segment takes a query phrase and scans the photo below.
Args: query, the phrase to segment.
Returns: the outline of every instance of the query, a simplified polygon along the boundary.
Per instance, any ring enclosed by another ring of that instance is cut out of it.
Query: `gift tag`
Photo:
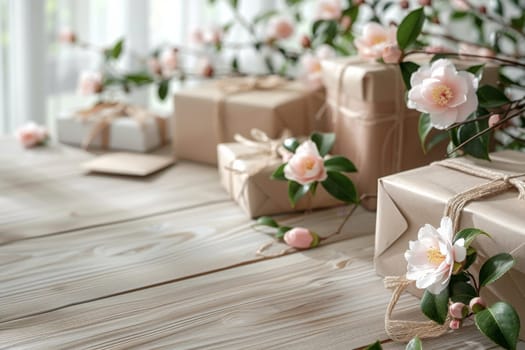
[[[122,175],[139,176],[146,176],[165,168],[173,164],[175,161],[172,157],[145,154],[131,153],[111,153],[96,157],[96,158],[83,163],[82,167],[88,171]]]

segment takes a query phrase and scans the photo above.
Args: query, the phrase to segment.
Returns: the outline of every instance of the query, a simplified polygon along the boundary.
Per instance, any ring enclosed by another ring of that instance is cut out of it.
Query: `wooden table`
[[[262,259],[255,254],[258,247],[271,240],[270,236],[254,230],[251,222],[220,186],[216,168],[184,162],[145,179],[84,174],[78,164],[94,156],[74,148],[56,146],[24,151],[11,139],[1,139],[0,144],[0,282],[0,349],[130,349],[355,349],[386,338],[382,318],[391,293],[383,288],[382,279],[375,274],[372,263],[375,215],[359,209],[339,236],[316,249],[271,259]],[[436,340],[425,340],[425,349],[496,348],[471,326]],[[333,231],[348,209],[334,208],[307,215],[290,215],[280,218],[290,224],[303,223],[321,234]],[[417,299],[407,295],[402,297],[398,307],[402,313],[417,314]],[[384,344],[384,349],[403,349],[404,345],[390,342]]]

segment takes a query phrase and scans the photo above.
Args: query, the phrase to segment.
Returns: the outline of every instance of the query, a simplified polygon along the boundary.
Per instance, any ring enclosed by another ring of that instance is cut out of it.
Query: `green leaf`
[[[465,261],[463,268],[465,270],[469,268],[475,261],[477,258],[477,250],[472,247],[468,247],[467,249],[467,253]]]
[[[292,227],[282,226],[281,228],[280,226],[275,234],[275,237],[278,239],[283,239],[285,233],[292,229]]]
[[[450,288],[450,297],[453,302],[461,302],[468,305],[471,299],[478,296],[476,291],[474,287],[470,284],[462,281],[458,281],[453,283],[451,281]]]
[[[356,188],[352,181],[347,177],[341,173],[337,172],[329,171],[327,173],[327,179],[321,183],[324,189],[334,197],[344,202],[349,203],[358,203],[358,197]]]
[[[256,224],[257,225],[272,227],[277,228],[279,227],[279,224],[272,218],[268,216],[262,216],[257,219]]]
[[[475,157],[488,160],[489,158],[489,144],[487,138],[483,136],[481,136],[474,139],[465,145],[463,149],[466,153]],[[480,132],[482,130],[489,126],[487,124],[483,125],[482,121],[465,124],[460,126],[457,134],[459,138],[459,142],[461,143],[469,139]]]
[[[475,323],[477,327],[484,335],[495,343],[506,349],[512,350],[516,349],[520,326],[520,320],[518,315],[514,308],[509,304],[505,302],[498,302],[475,314]]]
[[[293,153],[295,153],[295,151],[300,144],[296,138],[288,138],[284,140],[283,145],[287,150]]]
[[[468,12],[462,11],[454,11],[452,14],[451,18],[454,19],[460,19],[465,18],[468,14]]]
[[[411,90],[411,78],[412,74],[418,70],[420,66],[417,64],[413,62],[408,61],[404,61],[399,63],[400,68],[403,80],[407,90]]]
[[[163,100],[167,97],[169,90],[169,85],[170,81],[168,80],[164,80],[159,83],[157,94],[158,93],[159,100]]]
[[[480,235],[485,235],[489,237],[491,236],[487,233],[479,229],[473,228],[465,228],[457,233],[453,240],[454,244],[457,240],[462,239],[466,240],[464,245],[465,247],[469,247],[476,237]]]
[[[382,347],[380,342],[379,340],[374,343],[366,347],[365,350],[382,350]]]
[[[430,115],[427,113],[421,113],[419,120],[418,127],[418,131],[419,137],[423,151],[426,153],[427,152],[426,147],[426,140],[433,127],[432,128]]]
[[[484,68],[485,64],[482,64],[478,65],[470,66],[470,67],[466,69],[466,71],[471,73],[481,80],[483,75]]]
[[[358,170],[355,166],[350,160],[345,157],[341,156],[334,156],[324,161],[324,164],[328,172],[329,171],[351,172],[355,172]]]
[[[335,134],[333,133],[313,133],[311,136],[311,140],[315,143],[322,158],[323,157],[330,152],[335,142]]]
[[[232,8],[236,9],[238,6],[238,0],[229,0],[229,2]]]
[[[231,62],[231,68],[233,72],[239,72],[239,67],[238,58],[236,57],[234,57]]]
[[[444,324],[446,320],[448,312],[449,289],[445,288],[439,295],[432,294],[426,289],[421,300],[420,305],[422,312],[430,319],[440,324]]]
[[[271,179],[278,180],[286,181],[288,180],[285,176],[284,172],[284,168],[286,165],[286,163],[285,163],[283,164],[282,164],[275,170],[271,176]]]
[[[491,108],[498,107],[509,102],[510,101],[503,92],[499,89],[493,86],[487,85],[483,85],[478,89],[477,93],[479,104],[483,107],[487,108]]]
[[[118,59],[122,52],[124,43],[124,39],[119,39],[111,49],[109,53],[110,57],[113,59]]]
[[[480,270],[479,277],[479,283],[481,287],[488,285],[496,281],[514,266],[515,260],[511,254],[505,253],[500,253],[488,259],[482,266]]]
[[[425,19],[423,8],[422,7],[417,9],[410,12],[401,22],[398,28],[397,33],[397,42],[400,49],[403,50],[407,48],[410,45],[414,43],[421,32]]]
[[[292,208],[294,208],[296,204],[303,196],[309,192],[310,188],[310,184],[306,185],[302,185],[294,181],[289,181],[288,186],[288,195]]]
[[[153,78],[147,73],[136,73],[132,74],[129,74],[125,75],[125,79],[137,85],[142,85],[149,84],[153,82]]]
[[[423,349],[421,340],[416,336],[407,344],[406,349],[407,350],[421,350]]]
[[[313,23],[312,30],[312,38],[314,38],[315,43],[314,47],[323,44],[332,44],[338,33],[338,23],[333,20],[318,20]]]
[[[293,6],[298,5],[304,0],[286,0],[286,4],[289,6]]]
[[[259,23],[259,22],[267,20],[272,17],[278,14],[279,12],[276,10],[271,10],[266,12],[265,12],[255,17],[254,16],[253,23],[255,24]]]

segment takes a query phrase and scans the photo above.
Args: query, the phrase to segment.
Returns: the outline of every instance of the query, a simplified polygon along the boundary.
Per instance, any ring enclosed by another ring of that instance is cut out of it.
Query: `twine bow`
[[[217,86],[226,94],[230,94],[250,91],[255,90],[270,90],[275,89],[284,85],[287,83],[287,80],[280,76],[276,75],[270,75],[268,76],[252,76],[237,78],[230,78],[217,81]]]
[[[144,129],[146,121],[153,118],[156,122],[162,146],[167,142],[167,127],[165,119],[154,114],[143,108],[122,103],[110,102],[101,102],[87,109],[81,110],[76,112],[76,116],[82,121],[93,120],[94,124],[82,142],[82,147],[87,150],[97,136],[101,136],[101,147],[105,149],[108,147],[110,139],[110,128],[113,121],[119,118],[131,118],[136,121],[141,129]]]
[[[232,198],[238,201],[242,198],[249,177],[257,173],[270,164],[281,158],[282,154],[286,151],[282,145],[283,141],[291,136],[291,132],[286,128],[278,139],[272,139],[265,133],[262,130],[253,128],[250,132],[252,139],[249,139],[239,134],[235,134],[234,137],[235,141],[248,147],[250,151],[235,157],[225,168],[227,170],[233,173],[243,175],[245,176],[241,184],[241,188],[236,196],[233,194],[233,176],[229,177],[230,186]],[[252,159],[260,159],[257,165],[249,168],[250,169],[240,169],[234,166],[234,163],[240,160],[250,160]]]
[[[473,200],[477,200],[505,192],[513,188],[518,189],[518,200],[525,200],[525,182],[517,178],[524,177],[525,173],[515,174],[509,174],[492,170],[472,164],[466,163],[460,159],[445,159],[431,164],[445,167],[490,180],[459,193],[448,200],[444,212],[444,216],[450,217],[453,223],[454,233],[459,230],[460,219],[462,211],[466,204]],[[401,294],[413,281],[408,280],[403,276],[387,276],[384,281],[386,288],[394,289],[385,317],[385,331],[392,340],[405,342],[417,335],[421,338],[436,337],[445,333],[448,329],[449,320],[448,318],[444,325],[440,325],[432,321],[420,322],[416,321],[394,320],[391,318],[393,310],[398,301]]]

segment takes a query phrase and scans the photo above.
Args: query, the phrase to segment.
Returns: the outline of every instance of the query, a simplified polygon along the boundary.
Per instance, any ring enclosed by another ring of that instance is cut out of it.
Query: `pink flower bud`
[[[214,68],[211,61],[209,59],[205,58],[203,58],[199,63],[199,73],[204,77],[209,78],[213,76],[214,74]]]
[[[315,247],[319,244],[319,240],[318,236],[314,233],[305,228],[300,227],[296,227],[286,232],[283,239],[289,246],[300,249],[306,249]]]
[[[494,114],[490,116],[488,123],[489,127],[493,127],[498,123],[500,122],[501,118],[502,117],[498,114]]]
[[[449,306],[449,313],[453,318],[458,319],[463,319],[468,313],[468,309],[465,304],[464,304],[460,302],[455,302]]]
[[[418,1],[419,5],[424,6],[430,6],[432,5],[432,1],[430,0],[420,0]]]
[[[343,31],[347,31],[350,27],[352,23],[351,17],[347,16],[343,16],[340,21],[340,24],[341,28]]]
[[[158,59],[153,57],[148,60],[148,65],[149,69],[153,74],[157,75],[161,75],[162,73],[162,68],[160,63]]]
[[[478,312],[483,310],[486,308],[486,304],[482,298],[480,297],[474,297],[476,298],[472,298],[469,304],[469,306],[472,312],[474,313],[478,313]]]
[[[401,0],[399,4],[402,9],[407,9],[409,8],[409,4],[408,0]]]
[[[288,18],[282,17],[274,17],[268,22],[267,33],[269,39],[286,39],[292,36],[294,32],[294,28],[292,22]]]
[[[459,329],[461,326],[461,320],[455,319],[453,319],[450,323],[449,325],[450,329],[455,330]]]
[[[76,39],[76,35],[71,29],[65,28],[59,32],[58,38],[60,43],[67,44],[72,44],[76,42],[77,38]]]
[[[19,143],[26,148],[31,148],[40,145],[44,143],[48,137],[48,133],[46,128],[42,126],[38,125],[33,122],[29,122],[16,130],[15,136]]]
[[[303,48],[310,48],[311,46],[311,40],[308,35],[303,35],[301,38],[300,43]]]
[[[382,54],[383,61],[386,63],[390,63],[395,64],[399,63],[400,60],[402,55],[402,52],[397,45],[393,44],[384,47]]]

